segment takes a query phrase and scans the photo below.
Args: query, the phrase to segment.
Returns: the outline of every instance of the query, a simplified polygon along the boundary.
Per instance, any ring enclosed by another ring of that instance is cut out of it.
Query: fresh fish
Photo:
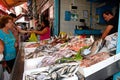
[[[26,58],[24,59],[28,59],[33,58],[34,53],[32,52],[24,57]]]
[[[51,74],[51,78],[55,80],[57,80],[58,76],[57,72],[52,72]]]
[[[31,72],[28,76],[28,73],[25,77],[27,78],[24,80],[69,80],[74,78],[72,77],[76,78],[74,80],[78,80],[76,73],[78,69],[79,68],[77,68],[79,64],[71,63],[73,64],[66,63],[62,64],[49,66],[49,69],[46,70],[41,72],[37,71],[35,72]],[[76,74],[76,77],[75,76]]]
[[[93,43],[93,44],[90,50],[91,50],[91,54],[95,54],[101,49],[101,45],[103,40],[101,39],[97,40]]]
[[[67,73],[68,72],[67,69],[68,71],[68,66],[64,66],[62,69],[60,74],[62,74],[62,75]]]
[[[77,70],[76,74],[78,78],[78,80],[84,80],[84,76],[78,71]]]
[[[77,66],[71,66],[70,70],[68,71],[72,73],[75,71],[76,67]]]

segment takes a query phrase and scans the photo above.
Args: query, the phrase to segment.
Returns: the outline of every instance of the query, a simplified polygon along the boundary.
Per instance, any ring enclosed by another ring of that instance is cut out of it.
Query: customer
[[[31,31],[33,32],[40,35],[40,40],[50,39],[48,38],[50,38],[50,34],[49,21],[47,20],[43,20],[41,23],[41,27],[40,31],[35,30]]]
[[[17,21],[17,16],[15,14],[11,13],[8,15],[13,18],[13,23],[14,23],[13,27],[10,28],[13,34],[16,39],[17,44],[18,46],[18,44],[19,40],[18,42],[19,38],[19,32],[15,24],[16,19]]]
[[[28,32],[26,30],[22,30],[19,26],[15,24],[16,19],[17,21],[17,16],[15,14],[11,13],[8,15],[13,18],[13,22],[14,22],[13,28],[12,26],[10,30],[12,31],[12,32],[16,40],[16,44],[15,42],[17,51],[18,53],[19,47],[19,41],[20,43],[19,38],[19,33],[23,33],[24,34]]]
[[[16,40],[13,34],[10,29],[13,27],[14,23],[13,24],[13,19],[9,16],[4,16],[0,18],[0,38],[4,43],[4,60],[5,60],[8,67],[7,70],[10,74],[11,72],[16,58],[16,50],[15,46],[16,48],[15,42]]]
[[[107,10],[108,11],[103,12],[103,17],[106,22],[107,22],[107,26],[104,32],[103,33],[101,38],[103,39],[108,35],[114,33],[118,31],[118,17],[114,17],[113,13],[111,11]]]

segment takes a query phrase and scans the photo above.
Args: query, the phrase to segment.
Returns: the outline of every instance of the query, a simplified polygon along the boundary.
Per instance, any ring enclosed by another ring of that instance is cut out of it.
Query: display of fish
[[[94,55],[89,55],[86,57],[84,57],[86,58],[82,60],[80,64],[80,66],[84,67],[88,67],[94,64],[106,59],[110,57],[110,54],[105,52],[100,52],[102,53],[92,54]]]
[[[76,54],[77,53],[73,51],[68,49],[67,49],[62,50],[64,49],[60,50],[50,55],[51,56],[46,57],[42,60],[42,64],[39,65],[38,63],[39,67],[41,65],[42,66],[46,66],[55,64],[57,60],[58,60],[64,57],[71,57],[71,56]]]
[[[39,69],[37,68],[49,67],[49,69],[42,71],[32,72],[29,74],[25,74],[25,80],[83,80],[83,77],[78,70],[80,66],[83,67],[88,67],[97,63],[110,57],[110,54],[105,52],[99,52],[105,45],[106,41],[101,39],[99,39],[95,41],[94,40],[92,37],[88,38],[80,38],[78,35],[77,37],[75,36],[71,38],[70,39],[70,40],[66,42],[66,41],[62,38],[66,37],[67,39],[66,34],[64,37],[61,34],[61,40],[60,37],[58,37],[52,38],[52,41],[47,41],[50,43],[42,45],[37,47],[34,52],[32,52],[29,54],[25,56],[25,59],[35,58],[43,56],[45,57],[41,59],[39,63],[37,63],[36,68]],[[61,42],[62,40],[67,43],[65,43]],[[64,62],[61,61],[65,60],[64,61]],[[78,62],[79,60],[80,62],[80,63]]]
[[[41,44],[39,43],[32,43],[30,44],[25,46],[25,48],[28,48],[37,47]]]
[[[36,48],[34,52],[32,52],[24,57],[26,58],[24,59],[36,58],[42,56],[51,54],[59,50],[58,48],[54,47],[53,47],[50,45],[43,45],[45,46],[40,46]]]
[[[72,79],[76,80],[80,80],[84,77],[78,72],[79,66],[79,64],[77,63],[66,63],[62,64],[57,65],[59,64],[57,64],[53,66],[49,66],[49,69],[45,70],[46,71],[42,71],[38,72],[40,71],[35,72],[31,72],[30,74],[25,75],[25,80],[72,80]]]

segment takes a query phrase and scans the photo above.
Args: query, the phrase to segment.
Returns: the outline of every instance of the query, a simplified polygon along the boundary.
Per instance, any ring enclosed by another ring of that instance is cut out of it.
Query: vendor
[[[107,26],[101,37],[103,39],[108,35],[109,35],[118,31],[118,18],[116,17],[114,17],[113,13],[110,11],[108,10],[102,13],[104,14],[102,15],[104,19],[107,23]]]
[[[41,23],[41,27],[40,31],[35,30],[31,31],[39,35],[40,35],[40,40],[43,40],[51,38],[50,37],[50,32],[49,21],[47,20],[43,20]]]

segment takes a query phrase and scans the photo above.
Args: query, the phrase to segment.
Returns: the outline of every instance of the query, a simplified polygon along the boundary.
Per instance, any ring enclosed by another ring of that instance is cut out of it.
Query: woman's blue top
[[[0,39],[3,40],[4,44],[4,59],[7,61],[11,60],[16,58],[16,54],[15,41],[16,41],[14,36],[10,30],[9,29],[9,34],[8,34],[4,32],[2,31],[4,30],[0,30]]]

